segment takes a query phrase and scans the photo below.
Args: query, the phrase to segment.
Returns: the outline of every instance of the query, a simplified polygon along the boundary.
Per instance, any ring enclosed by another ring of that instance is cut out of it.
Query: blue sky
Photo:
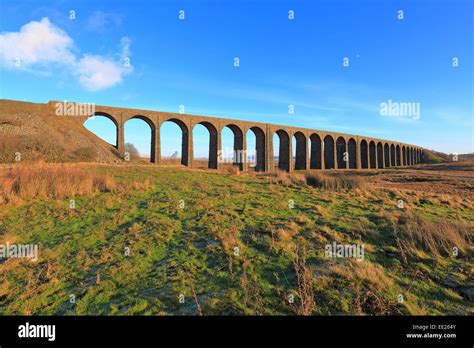
[[[419,145],[440,151],[463,153],[474,151],[473,66],[474,4],[469,0],[349,1],[328,0],[250,1],[223,1],[213,0],[169,1],[2,1],[0,19],[0,98],[41,102],[63,100],[175,112],[184,104],[186,113],[242,119],[328,130],[385,138]],[[134,142],[142,153],[148,152],[150,132],[142,121],[129,121],[126,126],[126,141]],[[420,116],[381,116],[380,104],[389,101],[419,103]],[[164,125],[162,144],[165,156],[180,148],[177,125]],[[86,125],[109,142],[115,133],[99,116]],[[204,155],[207,142],[206,130],[197,128],[195,138],[197,156]],[[224,146],[231,146],[230,130],[224,138]],[[19,67],[11,63],[16,55],[23,58]],[[234,67],[234,57],[240,58],[240,67]],[[185,20],[179,20],[179,10],[184,10]],[[288,10],[294,10],[294,20],[288,18]],[[290,103],[295,109],[294,115],[287,112]],[[349,66],[343,66],[344,57],[349,58]],[[459,66],[452,66],[455,56]],[[127,57],[131,65],[123,66]],[[73,9],[76,18],[69,18]]]

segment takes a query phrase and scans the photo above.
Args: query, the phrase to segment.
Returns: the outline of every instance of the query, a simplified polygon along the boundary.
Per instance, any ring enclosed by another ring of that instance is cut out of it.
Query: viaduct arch
[[[247,153],[252,150],[255,155],[255,170],[270,172],[275,170],[274,145],[273,141],[275,134],[279,140],[278,159],[277,169],[288,171],[310,169],[376,169],[414,165],[421,161],[423,148],[417,146],[394,141],[356,135],[303,128],[248,121],[184,114],[142,110],[105,106],[95,106],[95,115],[105,116],[113,122],[117,130],[116,149],[124,155],[124,125],[129,119],[139,118],[147,123],[151,130],[151,162],[158,164],[162,163],[161,152],[160,130],[164,122],[172,122],[178,125],[182,131],[181,148],[181,164],[193,168],[193,142],[192,133],[195,126],[201,124],[209,131],[209,155],[208,168],[219,169],[222,165],[222,130],[226,127],[230,128],[234,135],[233,149],[234,153],[232,164],[243,170],[249,170],[249,164],[247,160]],[[247,134],[250,130],[256,136],[255,149],[247,149]],[[92,115],[74,118],[83,124]],[[295,158],[293,158],[292,138],[296,140]],[[54,110],[56,101],[51,101],[47,104]]]

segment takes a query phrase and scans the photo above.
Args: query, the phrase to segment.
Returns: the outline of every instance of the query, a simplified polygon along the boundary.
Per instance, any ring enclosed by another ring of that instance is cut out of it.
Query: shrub
[[[140,158],[140,155],[138,150],[133,143],[125,143],[124,146],[125,152],[128,153],[129,153],[130,159],[136,159]]]

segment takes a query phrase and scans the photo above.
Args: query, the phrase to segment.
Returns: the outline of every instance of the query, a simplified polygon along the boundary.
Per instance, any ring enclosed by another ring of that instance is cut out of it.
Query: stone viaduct
[[[388,140],[334,132],[256,122],[183,114],[103,106],[96,106],[94,115],[105,116],[115,124],[117,132],[117,140],[116,147],[120,153],[124,154],[124,127],[126,122],[131,119],[141,119],[149,125],[151,130],[151,162],[160,164],[161,160],[160,141],[160,129],[162,124],[167,121],[173,122],[181,128],[182,134],[182,141],[181,164],[193,168],[193,141],[192,132],[194,127],[199,124],[205,126],[209,132],[210,137],[209,146],[208,168],[217,169],[221,167],[219,155],[222,148],[221,139],[221,132],[226,127],[230,128],[234,135],[234,142],[233,146],[235,153],[243,153],[242,160],[233,163],[242,170],[250,170],[246,159],[247,147],[246,137],[249,130],[255,134],[256,142],[256,157],[255,170],[269,172],[275,170],[274,148],[273,139],[276,133],[279,138],[278,161],[278,168],[285,171],[312,169],[369,169],[406,166],[415,164],[420,162],[423,149],[417,146]],[[293,159],[293,136],[296,140],[296,155]],[[76,117],[79,122],[83,123],[87,120],[88,116]],[[48,104],[52,107],[58,102],[51,100]]]

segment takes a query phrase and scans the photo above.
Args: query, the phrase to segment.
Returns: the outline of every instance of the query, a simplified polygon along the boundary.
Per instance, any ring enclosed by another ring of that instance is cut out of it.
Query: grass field
[[[41,164],[3,166],[0,170],[0,243],[39,244],[39,258],[37,262],[16,258],[0,260],[0,314],[121,315],[420,315],[473,315],[473,263],[474,215],[472,162],[446,169],[440,165],[425,168],[326,174],[310,173],[263,175],[206,171],[146,165]],[[353,258],[327,258],[324,247],[333,243],[364,245],[364,259],[360,261]],[[73,184],[58,185],[66,179]]]

